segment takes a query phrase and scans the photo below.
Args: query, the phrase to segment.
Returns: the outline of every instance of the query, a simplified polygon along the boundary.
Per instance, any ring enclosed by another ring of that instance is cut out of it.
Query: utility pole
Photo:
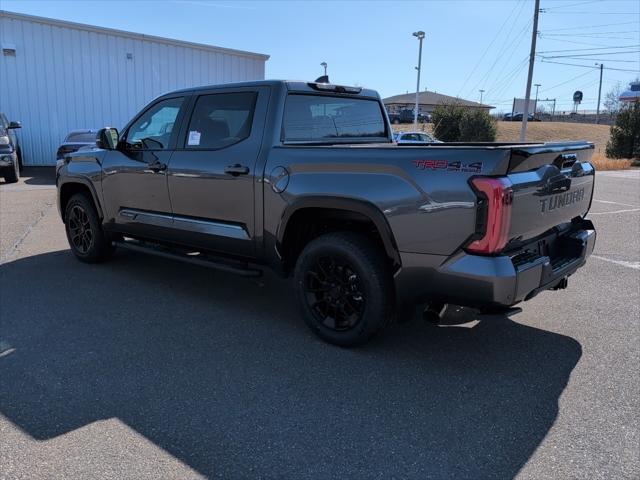
[[[425,31],[420,31],[412,33],[412,35],[419,39],[419,51],[417,71],[417,81],[416,94],[414,116],[414,122],[416,129],[418,124],[419,99],[420,83],[421,63],[422,49],[422,43],[425,36]]]
[[[520,142],[525,142],[528,119],[532,79],[535,60],[536,44],[538,29],[538,23],[540,0],[535,0],[535,5],[533,26],[529,65],[524,109],[520,137]]]
[[[480,94],[480,103],[482,106],[483,100],[483,93],[486,91],[483,89],[481,89],[479,90]]]
[[[601,95],[602,84],[603,72],[604,65],[601,63],[599,64],[597,63],[595,64],[600,66],[600,77],[599,84],[598,97],[597,106],[596,119],[595,123],[598,124],[599,122],[600,107]]]

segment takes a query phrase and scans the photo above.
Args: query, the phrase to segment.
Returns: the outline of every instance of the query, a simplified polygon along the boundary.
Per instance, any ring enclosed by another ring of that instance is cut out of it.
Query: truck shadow
[[[65,250],[17,260],[0,267],[2,296],[0,342],[13,350],[0,357],[0,413],[37,440],[51,439],[101,419],[117,418],[205,476],[231,478],[272,477],[285,478],[512,478],[527,461],[550,429],[558,413],[558,400],[582,352],[578,341],[496,316],[472,326],[435,327],[420,321],[397,326],[363,349],[345,350],[324,344],[309,333],[298,316],[286,281],[268,279],[262,283],[158,259],[119,253],[111,264],[81,265]]]

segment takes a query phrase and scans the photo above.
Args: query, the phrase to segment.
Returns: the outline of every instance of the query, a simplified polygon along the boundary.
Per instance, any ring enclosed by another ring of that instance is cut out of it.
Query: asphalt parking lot
[[[117,478],[295,478],[632,479],[640,476],[640,170],[598,173],[591,217],[599,231],[595,253],[586,266],[570,280],[568,290],[544,293],[523,305],[525,311],[509,319],[498,315],[477,320],[467,314],[453,315],[438,327],[418,320],[396,326],[364,348],[346,351],[320,342],[299,320],[286,281],[272,279],[250,280],[161,259],[120,251],[111,263],[85,266],[72,258],[55,205],[55,189],[46,173],[33,170],[17,185],[0,184],[0,478]]]

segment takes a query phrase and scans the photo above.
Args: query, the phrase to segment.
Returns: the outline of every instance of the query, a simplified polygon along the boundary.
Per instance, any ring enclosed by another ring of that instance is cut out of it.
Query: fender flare
[[[392,259],[395,264],[399,267],[401,266],[400,256],[394,236],[390,226],[386,218],[380,209],[374,204],[368,201],[346,197],[322,196],[305,196],[297,199],[288,205],[284,212],[277,230],[276,239],[278,251],[281,251],[282,244],[288,223],[295,212],[307,208],[319,208],[352,211],[364,215],[372,221],[380,234],[386,254]]]
[[[82,185],[88,189],[91,194],[93,201],[100,219],[104,219],[104,213],[94,186],[87,178],[78,176],[67,176],[59,183],[58,188],[58,207],[61,217],[64,218],[64,211],[61,204],[61,193],[65,185],[72,184],[78,184]]]

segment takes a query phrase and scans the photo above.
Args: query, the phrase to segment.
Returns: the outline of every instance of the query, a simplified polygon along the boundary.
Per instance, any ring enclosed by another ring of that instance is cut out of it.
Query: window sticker
[[[201,132],[197,131],[189,131],[188,141],[188,145],[190,146],[194,146],[200,145]]]

